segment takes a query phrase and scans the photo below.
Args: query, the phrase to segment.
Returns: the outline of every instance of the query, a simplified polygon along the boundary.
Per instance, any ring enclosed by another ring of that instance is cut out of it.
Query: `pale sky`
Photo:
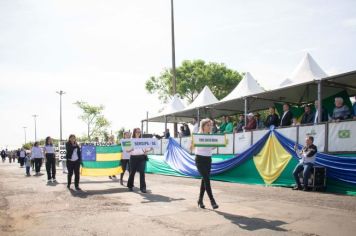
[[[63,132],[65,139],[71,132],[80,136],[86,133],[85,124],[78,119],[80,112],[73,104],[78,99],[94,104],[102,104],[106,107],[105,114],[112,124],[111,130],[115,131],[122,127],[130,129],[141,126],[140,121],[145,118],[146,112],[155,113],[163,106],[156,95],[148,95],[144,88],[145,81],[152,75],[159,75],[163,68],[171,67],[170,10],[170,0],[132,0],[128,1],[112,0],[0,0],[0,148],[7,146],[16,148],[24,142],[23,126],[27,126],[27,140],[34,140],[34,122],[31,114],[38,114],[37,138],[59,137],[59,96],[54,91],[63,90],[67,93],[63,96]],[[177,67],[185,59],[202,59],[206,61],[221,62],[240,72],[249,72],[267,89],[273,88],[290,75],[306,52],[309,52],[318,63],[329,75],[356,70],[356,1],[308,0],[301,1],[287,0],[264,1],[252,0],[175,0],[176,54]],[[150,126],[149,132],[163,132],[163,124]]]

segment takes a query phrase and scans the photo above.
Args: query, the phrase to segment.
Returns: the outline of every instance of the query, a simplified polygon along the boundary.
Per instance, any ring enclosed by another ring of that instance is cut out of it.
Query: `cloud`
[[[356,18],[349,18],[347,19],[342,21],[341,24],[343,27],[348,28],[356,28]]]

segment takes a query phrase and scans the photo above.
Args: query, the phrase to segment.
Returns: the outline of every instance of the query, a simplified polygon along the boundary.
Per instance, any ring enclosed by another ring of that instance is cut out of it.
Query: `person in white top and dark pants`
[[[130,155],[130,173],[127,186],[130,192],[131,191],[133,190],[135,173],[138,171],[140,174],[140,190],[142,193],[146,193],[145,171],[145,170],[147,158],[147,154],[151,149],[134,148],[134,149],[127,151]],[[141,132],[139,128],[134,128],[132,138],[141,138]]]
[[[39,146],[39,142],[36,141],[33,146],[31,152],[31,159],[34,160],[35,170],[36,174],[35,174],[36,176],[40,175],[40,169],[42,164],[43,154],[42,150]]]
[[[205,208],[205,206],[203,202],[203,199],[205,191],[206,191],[209,197],[213,209],[217,209],[219,207],[218,206],[213,196],[213,195],[210,182],[210,175],[212,159],[211,158],[213,149],[215,148],[211,147],[196,147],[195,150],[196,157],[195,160],[196,166],[199,172],[202,177],[199,196],[198,205],[201,208]],[[209,119],[203,119],[200,124],[200,128],[199,133],[205,134],[209,134],[211,133],[212,121]]]
[[[77,144],[75,135],[71,134],[67,143],[66,144],[66,151],[67,167],[68,171],[67,182],[67,188],[70,189],[71,182],[73,174],[74,172],[75,178],[75,189],[78,191],[82,190],[79,188],[80,172],[80,165],[82,161],[81,156],[81,150],[79,145]]]
[[[48,136],[45,141],[44,151],[46,160],[46,168],[48,180],[48,182],[52,182],[51,181],[55,183],[56,181],[55,175],[56,175],[55,156],[55,149],[53,145],[53,141],[51,137]]]
[[[130,152],[129,154],[126,150],[122,150],[122,157],[121,161],[122,173],[120,175],[120,184],[123,185],[123,177],[126,170],[130,173],[130,168],[126,168],[130,166]],[[124,131],[124,139],[129,139],[130,137],[130,132],[126,131],[125,133]]]

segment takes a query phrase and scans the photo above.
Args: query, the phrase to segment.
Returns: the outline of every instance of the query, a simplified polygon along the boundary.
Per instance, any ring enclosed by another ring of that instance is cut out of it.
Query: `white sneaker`
[[[50,183],[52,183],[52,180],[47,180],[48,185]]]

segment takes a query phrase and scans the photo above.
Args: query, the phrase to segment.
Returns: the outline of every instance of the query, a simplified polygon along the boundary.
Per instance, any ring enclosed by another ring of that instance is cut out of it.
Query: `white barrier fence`
[[[356,121],[343,121],[345,122],[331,123],[327,123],[315,125],[297,126],[282,128],[277,128],[276,130],[286,137],[302,145],[305,145],[305,138],[308,134],[314,137],[314,143],[318,148],[318,152],[356,152]],[[228,143],[226,147],[220,147],[214,150],[214,154],[239,154],[246,150],[252,145],[262,138],[269,130],[254,130],[256,131],[251,131],[232,134],[227,134]],[[175,138],[176,141],[187,151],[193,154],[190,149],[191,145],[191,137],[186,137],[182,138]],[[163,155],[167,149],[168,141],[166,138],[159,141],[159,148],[154,149],[152,154]]]

